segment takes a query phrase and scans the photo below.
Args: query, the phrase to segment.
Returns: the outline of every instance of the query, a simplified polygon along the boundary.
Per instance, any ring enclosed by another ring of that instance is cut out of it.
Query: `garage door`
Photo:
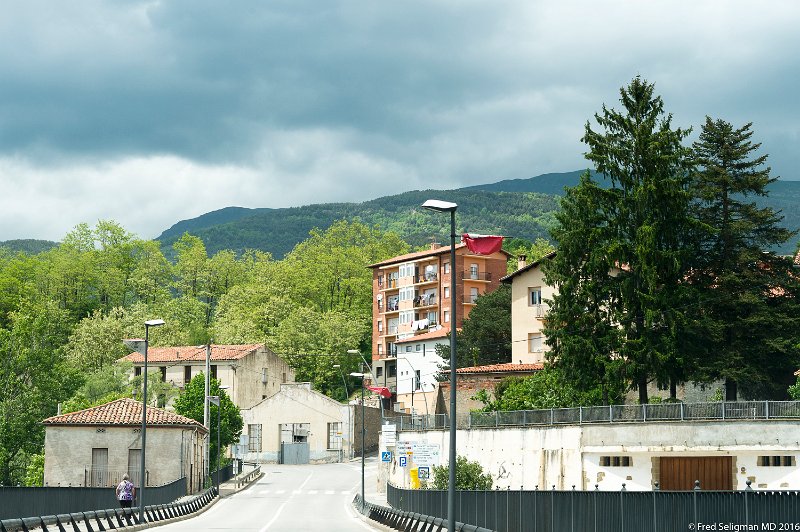
[[[717,457],[660,457],[660,477],[659,482],[661,490],[693,490],[696,480],[700,481],[701,490],[733,490],[732,456],[719,456]]]

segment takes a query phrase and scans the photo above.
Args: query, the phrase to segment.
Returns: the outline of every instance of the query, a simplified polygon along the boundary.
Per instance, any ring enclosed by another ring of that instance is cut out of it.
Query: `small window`
[[[393,364],[388,364],[386,368],[387,376],[388,378],[392,378],[396,377],[396,366]]]
[[[450,322],[450,318],[449,311],[445,310],[443,313],[443,320],[445,323],[449,323]]]
[[[185,366],[184,369],[184,385],[188,385],[191,380],[191,366]]]
[[[163,366],[158,369],[160,369],[161,377],[162,382],[166,382],[167,367],[165,366]]]
[[[415,370],[414,383],[414,389],[416,390],[420,390],[421,388],[421,374],[420,370]]]
[[[381,366],[376,366],[375,371],[376,369],[376,378],[378,377],[382,377],[383,375],[383,367]]]
[[[216,379],[217,379],[217,365],[212,365],[210,366],[211,372],[211,378]]]
[[[137,367],[134,368],[134,376],[139,377],[137,376],[141,376],[142,372],[142,368],[137,366]]]
[[[443,266],[443,269],[445,274],[449,274],[450,272],[450,264],[449,262],[445,262]]]
[[[262,448],[262,424],[248,424],[248,433],[249,437],[248,446],[248,451],[253,452],[261,452]]]
[[[448,286],[445,286],[444,289],[444,298],[449,298],[450,296],[450,290]]]
[[[380,320],[379,319],[377,323],[378,327],[378,331],[380,332],[383,332],[383,322]]]
[[[795,456],[789,455],[775,455],[771,456],[759,456],[757,463],[759,466],[770,467],[789,467],[796,466],[796,460]]]
[[[405,350],[407,353],[412,352],[412,347],[411,345],[407,345],[405,348]]]
[[[416,352],[420,352],[421,350],[421,346],[422,348],[421,344],[416,344],[415,346],[415,350]]]
[[[631,467],[631,458],[627,456],[600,456],[600,465],[607,467]]]
[[[529,353],[537,353],[542,351],[543,343],[543,338],[541,334],[529,334]]]
[[[340,450],[342,447],[342,422],[332,422],[327,424],[328,426],[327,449],[330,450]]]
[[[378,355],[382,355],[383,353],[383,346],[384,345],[380,344],[378,346]]]
[[[283,372],[282,375],[282,383],[286,383],[287,381],[287,376],[286,372]]]
[[[542,305],[542,296],[540,287],[529,288],[529,306]]]

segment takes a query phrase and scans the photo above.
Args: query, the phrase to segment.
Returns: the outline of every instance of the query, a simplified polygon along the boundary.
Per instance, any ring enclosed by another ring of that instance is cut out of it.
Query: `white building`
[[[448,331],[442,329],[420,335],[403,338],[396,341],[397,350],[396,361],[396,381],[397,399],[396,410],[404,411],[416,415],[435,414],[438,385],[437,377],[446,363],[436,352],[436,345],[443,345],[449,348],[449,342]],[[384,369],[380,366],[376,366],[376,371]],[[382,382],[378,374],[378,383]]]

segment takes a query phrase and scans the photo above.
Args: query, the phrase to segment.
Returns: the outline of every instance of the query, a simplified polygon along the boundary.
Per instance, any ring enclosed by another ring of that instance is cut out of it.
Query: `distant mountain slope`
[[[32,239],[17,239],[15,240],[0,241],[0,248],[4,248],[12,252],[22,252],[31,255],[46,251],[55,247],[59,244],[53,241]]]
[[[546,237],[565,186],[576,186],[583,171],[545,174],[527,179],[517,179],[447,191],[413,191],[359,203],[331,203],[279,209],[250,209],[230,207],[177,223],[158,237],[166,256],[172,255],[172,244],[186,231],[203,239],[209,253],[230,249],[240,252],[246,249],[256,249],[272,253],[274,257],[281,258],[299,242],[307,238],[309,231],[316,227],[324,230],[336,220],[357,218],[365,223],[396,232],[414,246],[424,245],[435,237],[441,244],[449,241],[448,221],[420,209],[420,205],[428,198],[444,199],[459,204],[457,218],[458,230],[499,234],[532,240],[538,237]],[[770,188],[770,197],[756,199],[756,203],[782,210],[785,226],[795,230],[800,228],[800,181],[777,181]],[[794,252],[798,236],[777,251],[788,254]]]
[[[565,186],[576,186],[583,171],[572,172],[546,174],[526,179],[506,180],[491,184],[467,187],[472,190],[480,190],[500,192],[533,192],[563,195]],[[780,211],[784,218],[782,225],[794,231],[800,230],[800,181],[777,180],[768,187],[769,195],[765,197],[758,197],[751,199],[760,207],[768,206]],[[796,235],[776,251],[780,253],[791,254],[795,251],[800,235]],[[603,178],[599,180],[607,185],[608,181]]]
[[[426,245],[433,238],[442,243],[449,242],[449,220],[421,209],[420,205],[428,198],[445,199],[459,204],[457,220],[458,230],[487,233],[495,233],[531,239],[546,235],[553,221],[553,213],[558,207],[557,196],[529,193],[490,192],[478,190],[428,191],[408,192],[360,203],[333,203],[281,209],[261,209],[243,213],[239,210],[233,213],[240,218],[214,225],[197,219],[180,222],[158,238],[165,253],[170,254],[172,245],[183,233],[182,228],[203,239],[209,255],[226,248],[240,252],[246,249],[256,249],[269,252],[280,259],[299,242],[307,238],[309,231],[316,227],[324,230],[335,221],[343,219],[358,219],[367,224],[396,232],[414,246]]]

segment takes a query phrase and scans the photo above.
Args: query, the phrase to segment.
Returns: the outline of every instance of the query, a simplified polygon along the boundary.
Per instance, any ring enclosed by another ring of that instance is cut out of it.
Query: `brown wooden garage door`
[[[732,456],[719,456],[717,457],[660,457],[660,490],[693,490],[696,480],[700,481],[701,490],[733,490]]]

